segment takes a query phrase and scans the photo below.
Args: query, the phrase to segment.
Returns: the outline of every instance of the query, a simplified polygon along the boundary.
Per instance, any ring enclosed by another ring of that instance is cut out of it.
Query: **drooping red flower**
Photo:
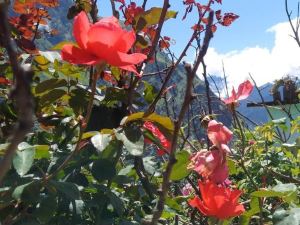
[[[222,187],[217,185],[212,182],[203,183],[199,181],[199,188],[201,192],[202,200],[197,196],[189,201],[189,203],[191,206],[196,208],[202,213],[206,216],[212,216],[222,220],[238,216],[245,211],[244,206],[238,202],[238,200],[243,191],[237,190],[232,190],[228,188]]]
[[[229,98],[225,99],[223,99],[223,102],[226,104],[232,104],[236,103],[241,100],[245,99],[250,95],[252,91],[254,86],[253,85],[249,80],[247,80],[239,85],[237,93],[233,87],[232,91],[232,95]]]
[[[233,134],[226,126],[221,123],[216,121],[217,120],[210,120],[208,124],[207,133],[208,137],[212,143],[218,147],[227,148],[223,145],[227,145],[231,139]]]
[[[95,65],[101,63],[106,63],[137,74],[135,65],[141,62],[147,58],[146,55],[139,53],[127,54],[134,43],[136,37],[134,31],[127,31],[123,29],[118,22],[118,19],[114,17],[103,18],[94,24],[90,24],[86,13],[83,11],[75,17],[74,22],[73,33],[78,46],[67,44],[63,46],[61,54],[63,60],[67,61],[74,64]]]
[[[223,152],[219,151],[218,149],[216,150],[208,151],[204,149],[194,154],[193,155],[190,159],[190,163],[187,168],[193,170],[202,176],[203,178],[208,179],[214,182],[215,183],[222,183],[227,179],[229,175],[228,168],[226,164],[226,159]]]
[[[158,139],[160,143],[163,148],[158,150],[158,155],[163,155],[167,152],[170,152],[171,144],[170,142],[165,136],[159,129],[159,128],[152,123],[153,122],[147,121],[146,121],[142,127],[150,131],[154,136],[154,137]]]

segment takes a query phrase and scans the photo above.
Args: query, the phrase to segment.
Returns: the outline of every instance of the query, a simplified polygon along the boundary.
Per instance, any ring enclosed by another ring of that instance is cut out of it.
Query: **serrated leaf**
[[[187,169],[187,167],[190,161],[189,159],[190,157],[189,153],[186,151],[181,151],[177,153],[176,154],[175,156],[177,161],[176,162],[173,167],[170,177],[171,180],[176,181],[183,179],[191,173],[191,171]]]
[[[152,8],[140,14],[133,19],[136,21],[137,21],[137,28],[138,30],[142,30],[145,26],[149,26],[154,25],[159,23],[160,15],[162,14],[162,10],[164,9],[157,7],[152,7]],[[177,14],[177,12],[175,11],[169,10],[171,11],[167,11],[165,18],[165,20],[167,20],[171,18],[176,18]],[[140,20],[142,21],[139,21]]]
[[[32,203],[38,201],[39,197],[40,188],[40,184],[37,182],[32,181],[32,182],[21,185],[15,188],[12,194],[12,197],[17,200],[21,200],[25,202]]]
[[[92,173],[93,177],[100,181],[109,180],[113,178],[116,174],[116,169],[114,164],[111,160],[105,159],[100,159],[96,161],[95,161],[92,166]]]
[[[67,182],[61,182],[52,180],[52,181],[49,182],[57,191],[63,194],[68,197],[68,198],[72,200],[76,200],[80,199],[80,193],[77,186],[73,183]]]
[[[51,104],[58,100],[67,93],[65,92],[67,91],[65,91],[61,89],[54,89],[41,96],[39,103],[40,103],[41,108],[43,108],[50,105]]]
[[[109,134],[99,134],[101,133],[97,134],[91,138],[91,141],[95,148],[100,152],[102,152],[109,144],[111,140],[111,137],[113,137]]]
[[[169,132],[173,132],[174,128],[174,125],[170,118],[165,116],[161,116],[155,113],[153,113],[147,116],[143,116],[146,115],[142,112],[138,112],[130,115],[124,119],[123,123],[126,124],[126,123],[138,120],[146,121],[150,121],[155,123],[163,127],[169,131]]]
[[[143,82],[145,86],[144,93],[143,92],[144,96],[144,97],[147,103],[151,103],[154,99],[156,96],[157,91],[154,86],[153,86],[149,83],[145,81]]]
[[[43,224],[46,224],[54,215],[57,208],[57,201],[56,196],[45,196],[41,201],[38,208],[36,209],[35,213],[37,220]]]
[[[64,79],[50,79],[43,81],[38,84],[35,88],[35,94],[41,94],[45,92],[47,92],[55,88],[64,87],[68,86],[67,85],[67,81]]]
[[[123,142],[124,146],[129,153],[134,156],[141,156],[143,154],[144,144],[144,139],[143,135],[141,135],[138,141],[134,142],[130,141],[123,132],[120,132],[116,131],[115,134],[116,138],[121,141]]]
[[[281,208],[279,209],[277,209],[273,215],[273,221],[274,225],[299,225],[300,223],[300,208],[292,208],[289,210],[285,210]]]
[[[47,145],[35,145],[33,146],[35,149],[35,159],[41,159],[43,158],[48,159],[50,158],[50,154],[49,151],[50,147]]]
[[[25,142],[23,142],[19,144],[18,149],[13,159],[13,165],[17,172],[20,176],[24,176],[30,169],[34,161],[35,154],[35,150],[34,146],[32,146]]]

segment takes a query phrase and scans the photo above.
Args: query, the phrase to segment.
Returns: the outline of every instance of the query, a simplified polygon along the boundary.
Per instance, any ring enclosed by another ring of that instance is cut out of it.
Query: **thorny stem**
[[[180,128],[189,105],[193,98],[192,91],[193,84],[193,80],[196,75],[196,72],[206,53],[211,39],[213,35],[211,28],[213,21],[214,12],[210,11],[208,19],[208,22],[202,47],[193,68],[188,64],[184,65],[187,73],[187,82],[186,87],[185,96],[182,107],[180,111],[178,119],[175,124],[169,158],[165,171],[163,173],[163,179],[161,187],[159,191],[159,198],[155,209],[154,210],[153,216],[151,221],[144,221],[144,224],[151,225],[157,225],[158,221],[162,214],[164,208],[165,200],[168,190],[170,186],[170,178],[171,172],[173,167],[176,162],[175,154],[176,150],[178,137]]]

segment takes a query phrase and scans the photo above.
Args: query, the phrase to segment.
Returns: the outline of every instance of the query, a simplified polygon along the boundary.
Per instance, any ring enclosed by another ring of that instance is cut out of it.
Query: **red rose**
[[[232,190],[228,188],[218,186],[212,182],[203,183],[199,181],[199,187],[201,192],[202,200],[198,197],[192,198],[194,199],[189,200],[189,204],[193,207],[195,207],[202,213],[206,216],[211,216],[215,217],[219,219],[229,219],[227,218],[238,216],[244,212],[245,210],[243,205],[238,203],[238,198],[243,192],[239,190]]]
[[[62,59],[71,63],[78,64],[93,65],[101,63],[107,63],[113,66],[136,73],[137,73],[135,65],[145,60],[147,56],[141,53],[127,54],[134,43],[136,38],[134,31],[127,31],[122,28],[115,17],[104,18],[91,25],[86,14],[83,10],[82,12],[75,17],[74,22],[73,33],[78,46],[67,44],[63,46],[61,54],[62,55]]]

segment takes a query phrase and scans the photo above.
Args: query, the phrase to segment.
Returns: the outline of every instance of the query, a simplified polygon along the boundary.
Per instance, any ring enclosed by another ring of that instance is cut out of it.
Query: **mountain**
[[[49,25],[53,29],[58,30],[58,35],[38,40],[38,45],[41,50],[49,50],[54,45],[62,41],[68,41],[73,40],[72,33],[72,20],[67,19],[67,14],[68,10],[73,3],[73,0],[61,1],[61,5],[56,8],[49,9],[49,13],[52,18]],[[169,86],[175,85],[175,87],[170,89],[167,95],[168,100],[168,110],[166,110],[164,100],[160,100],[156,109],[160,114],[168,114],[165,112],[169,112],[170,117],[176,118],[179,112],[185,91],[186,82],[187,76],[183,64],[180,64],[172,75],[168,85]],[[192,129],[191,133],[196,133],[197,135],[203,133],[200,127],[200,120],[197,115],[208,111],[204,81],[203,83],[197,76],[194,81],[194,93],[198,96],[193,102],[190,108],[190,115],[186,117],[186,120],[191,121]],[[210,94],[212,101],[212,105],[213,113],[218,115],[218,120],[224,123],[225,125],[230,126],[231,122],[231,116],[224,105],[211,90]],[[161,70],[171,65],[171,61],[167,55],[167,54],[161,52],[157,54],[157,58],[156,63],[148,64],[145,69],[145,74]],[[159,90],[162,83],[161,79],[158,74],[155,76],[148,76],[143,78]]]

